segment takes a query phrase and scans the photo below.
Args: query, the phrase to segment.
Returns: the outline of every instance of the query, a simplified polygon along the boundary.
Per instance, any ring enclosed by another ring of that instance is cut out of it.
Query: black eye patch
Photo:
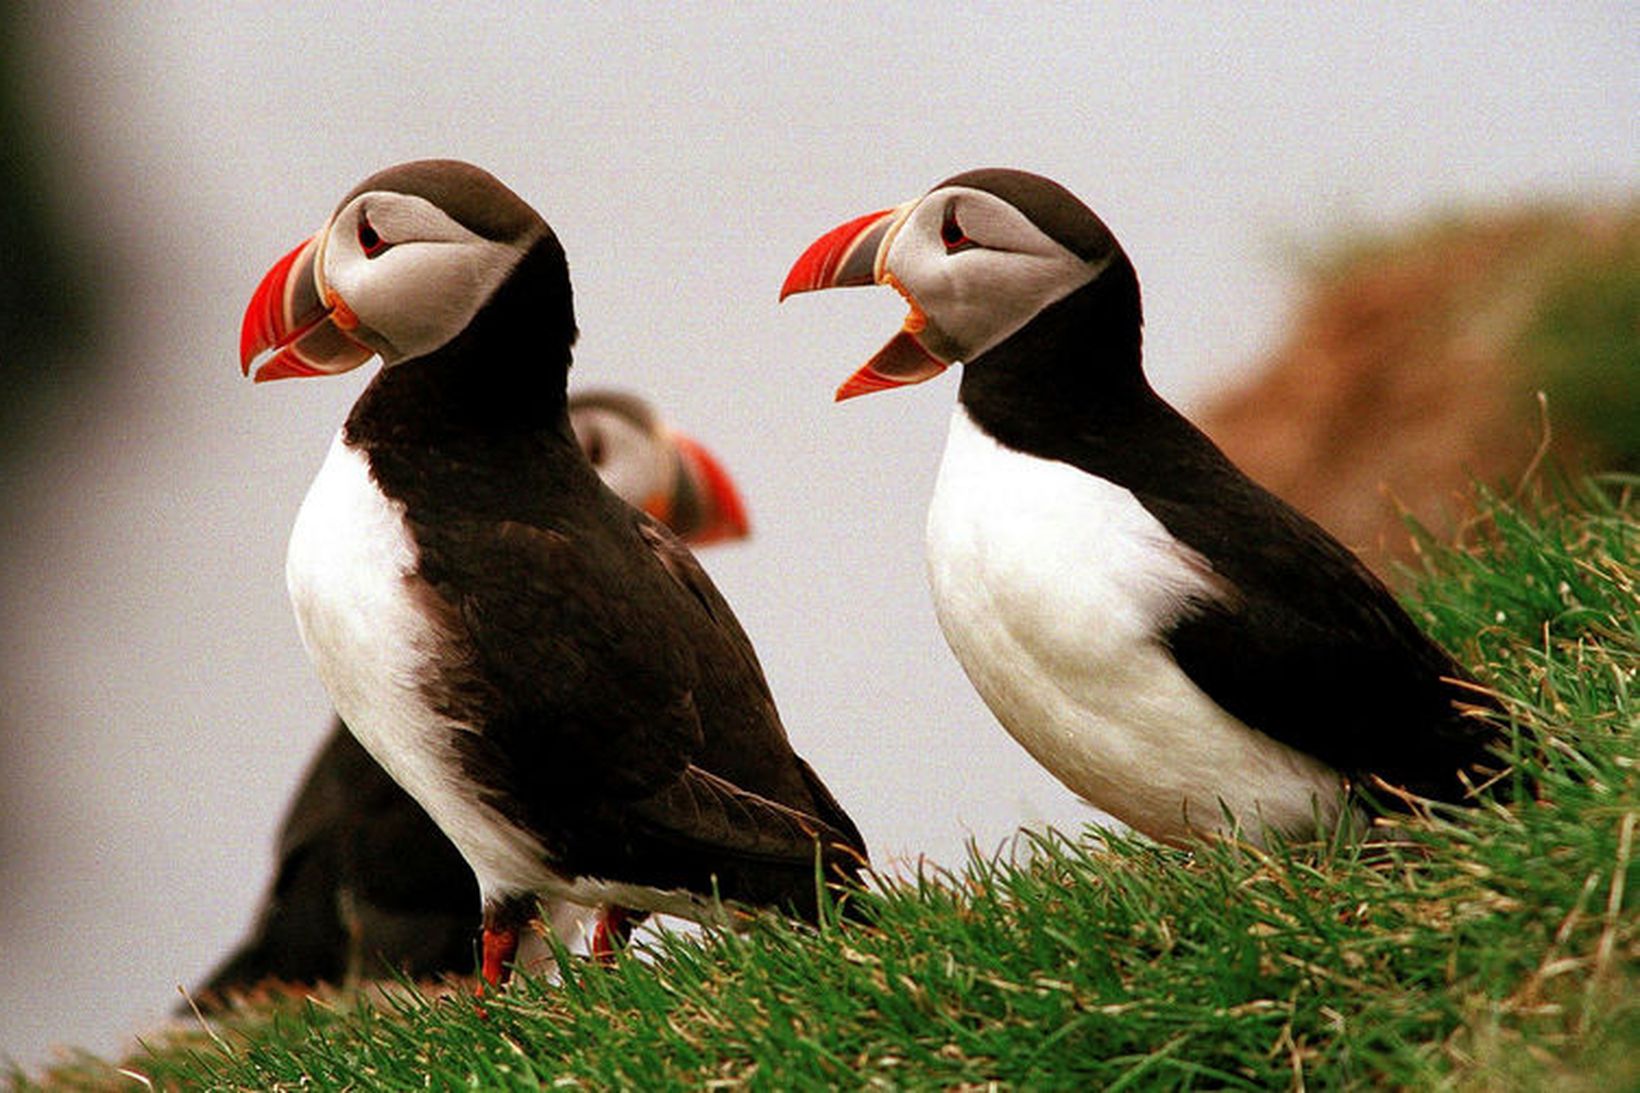
[[[361,211],[357,228],[357,237],[361,250],[367,258],[374,258],[392,245],[383,239],[371,224],[365,212]]]
[[[943,214],[940,236],[948,255],[980,245],[968,236],[958,221],[954,202],[947,205]]]

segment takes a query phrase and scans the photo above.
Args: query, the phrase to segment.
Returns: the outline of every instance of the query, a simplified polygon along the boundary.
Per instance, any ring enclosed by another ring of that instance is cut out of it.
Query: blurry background
[[[1552,206],[1590,250],[1633,265],[1640,41],[1633,4],[1367,6],[1005,5],[979,10],[739,6],[365,7],[284,4],[0,7],[0,900],[0,1056],[37,1066],[57,1044],[110,1053],[161,1016],[241,935],[267,876],[273,830],[329,716],[289,618],[282,572],[286,532],[331,435],[370,374],[252,388],[236,366],[239,315],[266,266],[318,226],[344,191],[379,166],[424,155],[463,157],[495,171],[552,221],[571,256],[582,335],[572,382],[640,390],[723,457],[750,503],[754,538],[704,557],[759,648],[794,739],[860,823],[881,866],[961,862],[965,839],[994,852],[1020,824],[1077,825],[1092,815],[1026,760],[975,699],[940,639],[923,585],[921,525],[955,392],[954,379],[833,407],[832,388],[896,329],[904,308],[891,292],[828,293],[774,306],[786,267],[819,232],[976,165],[1017,165],[1060,179],[1106,218],[1134,259],[1145,287],[1149,372],[1162,393],[1217,424],[1269,481],[1311,463],[1333,466],[1347,506],[1382,505],[1385,471],[1354,472],[1334,429],[1254,453],[1259,438],[1325,414],[1365,449],[1381,449],[1405,417],[1360,418],[1395,393],[1445,405],[1428,383],[1448,359],[1506,358],[1521,325],[1522,276],[1469,280],[1467,319],[1408,364],[1393,335],[1379,338],[1404,370],[1398,387],[1344,356],[1387,312],[1338,281],[1340,245]],[[1518,385],[1490,425],[1422,429],[1422,449],[1396,471],[1417,482],[1424,457],[1464,466],[1478,431],[1532,450],[1536,410]],[[1437,252],[1400,299],[1428,300],[1447,274],[1494,268],[1499,250]],[[1313,286],[1335,287],[1344,315],[1316,336],[1288,334],[1294,308],[1327,303]],[[1250,401],[1223,394],[1271,357],[1298,370]],[[1525,235],[1503,250],[1542,280],[1543,236]],[[1595,299],[1631,333],[1634,280]],[[1504,384],[1502,367],[1455,374],[1469,393]],[[1303,364],[1315,344],[1341,347],[1321,373]],[[1619,339],[1606,368],[1634,365],[1632,339]],[[1354,393],[1323,406],[1322,374]],[[1386,253],[1371,243],[1344,249],[1350,262]],[[1487,302],[1513,300],[1515,327]]]

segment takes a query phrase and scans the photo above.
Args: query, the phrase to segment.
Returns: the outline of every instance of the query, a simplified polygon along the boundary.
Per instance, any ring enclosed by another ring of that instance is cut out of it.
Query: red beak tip
[[[863,270],[855,270],[845,277],[841,276],[853,249],[865,235],[897,210],[886,209],[855,218],[827,232],[808,246],[789,270],[781,289],[780,299],[805,291],[870,283],[871,277]]]

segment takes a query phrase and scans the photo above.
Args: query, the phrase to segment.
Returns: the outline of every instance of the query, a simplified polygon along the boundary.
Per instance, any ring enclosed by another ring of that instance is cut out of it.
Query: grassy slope
[[[122,1065],[156,1085],[237,1088],[501,1088],[724,1085],[778,1090],[829,1086],[1082,1088],[1491,1087],[1640,1088],[1640,867],[1632,868],[1640,795],[1635,763],[1640,703],[1640,568],[1635,559],[1639,478],[1570,487],[1573,502],[1519,506],[1489,499],[1463,550],[1427,547],[1428,568],[1413,597],[1418,617],[1497,688],[1545,744],[1522,759],[1541,784],[1538,799],[1521,806],[1406,822],[1382,850],[1300,846],[1267,855],[1223,844],[1192,856],[1094,832],[1025,838],[1013,861],[974,860],[960,875],[910,879],[875,901],[878,929],[832,926],[816,932],[770,919],[745,935],[668,942],[652,964],[627,959],[613,972],[575,965],[562,987],[524,979],[482,1019],[463,994],[340,1008],[311,1005],[161,1046]],[[90,1060],[53,1076],[62,1087],[134,1084]]]

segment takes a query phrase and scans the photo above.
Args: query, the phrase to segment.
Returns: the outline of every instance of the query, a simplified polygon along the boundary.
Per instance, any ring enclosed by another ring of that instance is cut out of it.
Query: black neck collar
[[[1138,282],[1125,255],[1118,251],[1104,271],[1094,280],[1047,307],[1009,338],[964,366],[958,398],[978,427],[1007,447],[1046,458],[1066,460],[1091,439],[1121,437],[1165,405],[1152,391],[1142,371],[1142,322]]]
[[[566,387],[576,329],[567,266],[557,240],[549,234],[531,248],[460,335],[430,354],[383,368],[354,405],[345,427],[345,439],[354,444],[396,440],[431,443],[460,437],[547,431],[569,433]]]

